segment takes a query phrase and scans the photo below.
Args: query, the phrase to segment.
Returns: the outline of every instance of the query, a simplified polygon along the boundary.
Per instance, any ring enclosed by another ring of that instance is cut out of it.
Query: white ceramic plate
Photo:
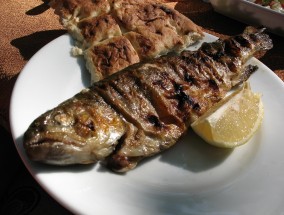
[[[220,13],[227,16],[243,22],[247,24],[258,26],[264,26],[272,32],[284,37],[284,13],[281,13],[246,0],[210,0],[211,3],[215,10]]]
[[[10,113],[11,127],[16,147],[24,163],[33,176],[46,191],[65,207],[77,214],[111,214],[124,215],[133,214],[137,215],[152,214],[219,214],[279,214],[284,211],[284,147],[283,143],[284,111],[284,84],[274,73],[256,59],[252,59],[250,63],[258,65],[259,69],[250,79],[252,90],[263,93],[263,99],[265,110],[265,118],[261,128],[250,142],[234,150],[227,150],[215,148],[206,144],[191,131],[173,148],[140,164],[137,168],[124,175],[115,174],[98,165],[59,167],[51,166],[30,162],[23,149],[22,142],[23,134],[33,120],[48,109],[52,108],[89,85],[90,78],[86,70],[82,59],[75,58],[70,55],[72,41],[68,35],[63,35],[50,43],[38,52],[27,64],[21,73],[16,83],[12,96]],[[206,34],[205,41],[216,40],[213,36]]]

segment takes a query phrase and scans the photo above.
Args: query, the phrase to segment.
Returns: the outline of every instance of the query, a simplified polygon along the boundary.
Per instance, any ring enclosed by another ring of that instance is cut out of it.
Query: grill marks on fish
[[[170,141],[164,144],[161,139],[159,144],[160,148],[156,153],[166,149],[175,143],[178,138],[185,132],[189,122],[194,121],[197,117],[201,115],[224,96],[224,94],[236,84],[246,80],[255,68],[244,68],[244,74],[242,74],[242,63],[256,50],[248,49],[253,47],[247,38],[238,36],[237,39],[232,39],[224,42],[218,41],[210,45],[205,44],[196,52],[192,52],[186,51],[181,53],[181,57],[174,56],[160,59],[155,61],[155,64],[147,64],[139,68],[138,71],[132,71],[132,75],[136,76],[147,93],[160,119],[167,119],[172,118],[171,123],[175,124],[181,129],[181,133]],[[146,156],[150,156],[153,154],[146,151],[142,153],[132,154],[136,149],[126,151],[132,147],[127,145],[124,141],[118,149],[108,159],[108,166],[115,171],[126,171],[134,167],[140,159]],[[147,148],[144,138],[140,143]],[[153,119],[159,119],[155,116]],[[167,125],[168,122],[163,122]],[[136,143],[140,142],[136,140]]]
[[[212,43],[204,43],[198,51],[184,51],[178,56],[165,56],[142,65],[137,65],[128,69],[115,74],[97,83],[63,103],[53,110],[44,114],[33,123],[25,134],[25,147],[28,155],[31,159],[54,164],[88,163],[103,160],[110,169],[119,172],[124,172],[134,168],[141,159],[154,155],[173,146],[185,132],[191,123],[204,113],[214,104],[224,97],[225,93],[235,85],[246,80],[257,67],[253,66],[243,67],[243,63],[258,49],[268,49],[272,46],[269,38],[262,33],[257,34],[249,28],[246,32],[250,32],[257,36],[242,35],[223,41],[219,40]]]
[[[183,61],[178,56],[173,56],[169,58],[163,58],[155,61],[155,64],[146,64],[131,72],[125,72],[110,80],[102,81],[100,85],[104,86],[97,90],[104,98],[107,101],[127,119],[132,123],[130,130],[125,137],[124,141],[120,141],[119,149],[107,158],[108,166],[115,171],[126,171],[135,166],[140,159],[151,155],[166,149],[173,145],[185,132],[190,122],[206,111],[212,104],[221,99],[222,93],[220,93],[218,85],[212,83],[211,77],[215,77],[214,75],[205,77],[203,72],[204,68],[200,65],[193,68],[193,66],[188,64],[188,58]],[[132,103],[141,107],[141,98],[143,98],[144,104],[148,104],[137,112],[137,108],[130,109]],[[197,55],[187,52],[191,58],[192,62]],[[192,80],[189,85],[188,78],[189,74]],[[111,92],[116,88],[117,95]],[[147,112],[150,106],[151,112]],[[143,115],[138,113],[144,112]]]
[[[148,121],[149,116],[154,116],[158,118],[157,112],[149,100],[148,100],[139,86],[136,79],[133,75],[129,73],[125,73],[119,78],[115,78],[97,85],[95,85],[94,90],[98,91],[103,98],[116,110],[123,115],[126,120],[132,123],[139,128],[144,130],[145,132],[154,133],[159,132],[157,131],[161,128]]]

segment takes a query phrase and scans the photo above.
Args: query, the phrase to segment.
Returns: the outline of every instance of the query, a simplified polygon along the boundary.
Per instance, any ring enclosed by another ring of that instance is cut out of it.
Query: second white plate
[[[254,3],[250,2],[246,0],[210,0],[211,3],[215,10],[220,13],[227,16],[243,22],[247,24],[254,25],[258,27],[264,26],[272,32],[284,37],[284,13],[281,13]]]

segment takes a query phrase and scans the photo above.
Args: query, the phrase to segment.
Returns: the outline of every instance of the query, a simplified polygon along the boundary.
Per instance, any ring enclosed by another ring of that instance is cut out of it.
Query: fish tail
[[[249,35],[252,40],[256,43],[256,51],[264,50],[268,50],[272,48],[273,48],[273,44],[271,39],[268,34],[267,34],[263,32],[267,29],[263,28],[256,28],[251,26],[247,26],[244,31],[244,35]]]

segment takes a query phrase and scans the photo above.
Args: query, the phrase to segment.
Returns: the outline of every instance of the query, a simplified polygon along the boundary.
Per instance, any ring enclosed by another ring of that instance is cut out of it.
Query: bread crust
[[[108,1],[109,0],[55,0],[51,0],[49,4],[51,7],[55,9],[55,14],[59,15],[61,23],[64,25],[68,24],[69,21],[77,21],[77,22],[85,18],[91,17],[95,17],[105,13],[109,13],[110,11],[110,5]]]
[[[87,62],[87,67],[91,72],[92,78],[91,76],[93,82],[106,78],[112,74],[140,61],[139,57],[137,53],[127,38],[123,36],[117,36],[104,41],[97,45],[91,47],[85,51],[84,55]]]
[[[84,49],[95,45],[107,39],[117,36],[121,36],[123,34],[122,33],[119,26],[113,17],[109,14],[104,14],[97,17],[93,17],[84,19],[82,21],[78,22],[78,24],[73,26],[72,30],[69,30],[71,35],[79,42],[80,42],[80,46]]]

